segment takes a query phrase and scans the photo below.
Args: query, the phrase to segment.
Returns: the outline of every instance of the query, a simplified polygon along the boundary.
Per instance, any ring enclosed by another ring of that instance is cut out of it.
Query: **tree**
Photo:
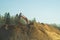
[[[10,24],[10,14],[9,13],[5,13],[5,24]]]
[[[36,21],[35,17],[31,22],[36,22]]]
[[[19,18],[18,14],[16,14],[15,19],[15,24],[18,24],[19,20]]]
[[[19,20],[22,15],[22,13],[19,14]]]
[[[19,23],[24,25],[28,24],[28,20],[24,15],[23,16],[21,12],[19,15]]]
[[[1,13],[0,15],[0,24],[1,22]]]

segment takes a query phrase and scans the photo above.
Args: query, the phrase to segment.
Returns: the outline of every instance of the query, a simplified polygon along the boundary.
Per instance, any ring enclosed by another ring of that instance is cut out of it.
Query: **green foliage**
[[[16,14],[15,19],[15,24],[18,24],[19,20],[19,18],[18,14]]]
[[[7,24],[12,24],[13,25],[14,24],[15,25],[20,23],[24,25],[28,24],[27,23],[27,21],[23,18],[21,18],[22,14],[21,12],[19,15],[17,14],[14,16],[10,16],[10,15],[9,11],[7,14],[7,12],[3,15],[5,16],[1,16],[0,14],[0,25]],[[35,17],[33,20],[30,20],[31,23],[37,22],[36,21]]]
[[[34,17],[33,22],[36,22],[36,19]]]
[[[28,24],[27,23],[23,18],[20,18],[20,23],[22,23],[24,25]]]
[[[5,20],[5,24],[10,24],[10,14],[9,13],[5,13],[5,17],[4,15]]]
[[[35,17],[32,21],[31,19],[30,22],[36,22],[36,21]]]
[[[19,15],[19,19],[22,15],[22,14],[21,12]]]

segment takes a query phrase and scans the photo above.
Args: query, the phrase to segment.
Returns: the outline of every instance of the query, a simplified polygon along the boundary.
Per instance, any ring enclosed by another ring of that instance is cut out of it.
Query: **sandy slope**
[[[53,40],[60,40],[60,35],[55,32],[50,32],[46,30],[46,32],[52,39]]]
[[[56,28],[53,27],[47,24],[39,24],[39,26],[40,28],[39,29],[41,30],[41,29],[44,29],[44,31],[52,40],[60,40],[60,31]],[[40,28],[42,28],[40,29]]]
[[[14,26],[9,25],[7,31],[5,27],[7,26],[2,26],[2,28],[0,28],[0,40],[60,40],[60,31],[58,29],[51,26],[47,24],[38,23],[34,22],[34,23],[27,26],[25,25],[26,26],[22,25],[18,25]]]
[[[51,40],[60,40],[60,31],[59,30],[52,27],[51,29],[51,31],[47,30],[45,30],[48,35],[53,39]],[[49,27],[50,27],[52,26],[48,26]],[[46,26],[47,28],[47,24]],[[50,28],[48,28],[48,29],[49,29]]]

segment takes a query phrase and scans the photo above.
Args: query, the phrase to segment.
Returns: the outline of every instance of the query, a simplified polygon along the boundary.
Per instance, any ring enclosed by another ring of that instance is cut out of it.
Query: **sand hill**
[[[3,25],[0,29],[0,40],[60,40],[60,31],[58,29],[51,26],[47,24],[40,23],[34,22],[34,23],[27,25]]]

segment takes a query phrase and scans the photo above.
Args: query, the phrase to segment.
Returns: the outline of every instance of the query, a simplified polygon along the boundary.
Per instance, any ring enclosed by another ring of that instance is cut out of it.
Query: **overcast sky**
[[[55,23],[60,24],[60,0],[0,0],[0,14],[2,14],[2,15],[6,12],[10,12],[11,15],[16,15],[14,14],[22,12],[24,16],[25,15],[28,19],[31,19],[36,18],[37,21],[45,23]]]

